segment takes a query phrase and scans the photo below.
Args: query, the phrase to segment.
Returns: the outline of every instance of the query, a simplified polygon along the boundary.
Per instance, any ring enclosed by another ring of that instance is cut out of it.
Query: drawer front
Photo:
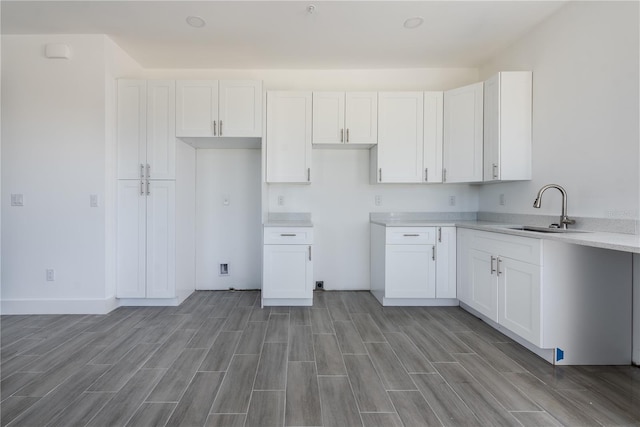
[[[486,251],[495,255],[536,265],[542,265],[541,258],[541,239],[516,236],[491,232],[475,231],[470,240],[470,247]]]
[[[417,244],[425,244],[434,245],[436,241],[436,227],[386,227],[386,244],[399,244],[406,245]]]
[[[291,245],[300,244],[313,244],[313,228],[309,227],[264,227],[264,244],[287,244]]]

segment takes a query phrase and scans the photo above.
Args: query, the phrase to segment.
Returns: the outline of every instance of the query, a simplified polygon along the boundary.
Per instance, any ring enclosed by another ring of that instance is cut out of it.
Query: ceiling
[[[267,68],[324,69],[378,68],[476,67],[522,36],[565,4],[565,0],[550,1],[252,1],[13,1],[0,1],[2,34],[107,34],[145,68]],[[406,29],[403,25],[406,19],[418,16],[424,18],[424,24],[415,29]],[[207,22],[203,28],[190,27],[186,22],[187,16],[199,16]],[[309,14],[308,8],[313,3],[315,11]]]

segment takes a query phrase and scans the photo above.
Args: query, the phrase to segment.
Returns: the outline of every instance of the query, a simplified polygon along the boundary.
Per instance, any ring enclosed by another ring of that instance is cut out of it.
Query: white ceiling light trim
[[[415,16],[417,17],[413,17],[406,19],[403,25],[405,29],[412,29],[416,28],[420,26],[424,23],[424,19],[419,16]]]
[[[187,24],[195,28],[201,28],[205,26],[206,25],[206,21],[202,18],[197,16],[188,16],[186,19]]]

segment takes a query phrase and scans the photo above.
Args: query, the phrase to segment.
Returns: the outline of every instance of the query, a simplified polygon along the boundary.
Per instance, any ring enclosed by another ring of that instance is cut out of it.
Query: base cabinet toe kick
[[[462,307],[551,363],[561,365],[627,365],[631,363],[632,351],[632,255],[628,253],[546,240],[459,228],[457,232],[457,296]]]

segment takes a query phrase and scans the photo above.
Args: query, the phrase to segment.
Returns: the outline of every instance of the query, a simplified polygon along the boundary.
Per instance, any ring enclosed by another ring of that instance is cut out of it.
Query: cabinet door
[[[500,119],[500,105],[499,101],[500,91],[499,73],[491,78],[484,82],[484,116],[483,120],[484,136],[484,181],[493,181],[500,180],[500,133],[499,129]]]
[[[235,137],[262,137],[262,85],[261,81],[246,80],[223,80],[219,82],[219,113],[218,136]]]
[[[181,137],[209,137],[218,135],[218,81],[214,80],[185,80],[176,82],[176,136]]]
[[[340,144],[346,142],[345,129],[345,96],[344,92],[313,92],[313,135],[312,140],[313,144]]]
[[[312,285],[313,274],[311,260],[311,246],[307,245],[264,245],[263,276],[263,285],[262,294],[263,298],[312,298]]]
[[[435,274],[434,245],[386,245],[386,254],[385,298],[435,298]]]
[[[358,144],[369,145],[373,145],[377,144],[378,134],[378,96],[377,92],[347,92],[345,98],[346,98],[345,115],[345,134],[344,139],[345,143],[356,145]]]
[[[444,182],[480,182],[483,178],[483,82],[478,83],[448,91],[444,93]]]
[[[436,245],[436,298],[457,298],[456,281],[456,227],[438,227]]]
[[[379,112],[378,123],[379,127],[377,152],[378,160],[377,182],[386,183],[410,183],[423,181],[423,170],[422,166],[423,154],[423,92],[380,92],[379,97]]]
[[[175,179],[175,160],[176,156],[175,127],[175,81],[149,81],[147,85],[147,130],[146,161],[148,177],[154,179]]]
[[[492,320],[497,322],[497,275],[492,271],[496,264],[494,260],[492,263],[492,254],[472,248],[469,251],[468,267],[469,271],[468,283],[469,293],[465,302],[470,306],[486,316]]]
[[[116,298],[144,298],[146,285],[146,202],[145,189],[141,185],[142,180],[118,180],[117,185],[117,240],[116,245],[117,251]]]
[[[300,92],[272,91],[267,93],[267,119],[266,142],[266,181],[272,183],[280,182],[285,183],[309,183],[311,179],[311,149],[312,99],[311,92]]]
[[[147,86],[145,80],[118,80],[117,99],[117,179],[139,179],[142,173],[141,169],[146,163],[146,144],[147,134],[146,119]]]
[[[443,92],[424,92],[424,150],[423,155],[424,181],[430,183],[437,183],[442,182],[443,141]]]
[[[498,263],[498,323],[537,346],[541,345],[541,304],[540,283],[541,279],[540,266],[535,265],[499,256]]]
[[[175,252],[176,248],[175,239],[175,181],[150,181],[147,199],[146,249],[147,257],[146,261],[147,277],[147,298],[170,298],[175,297]]]

